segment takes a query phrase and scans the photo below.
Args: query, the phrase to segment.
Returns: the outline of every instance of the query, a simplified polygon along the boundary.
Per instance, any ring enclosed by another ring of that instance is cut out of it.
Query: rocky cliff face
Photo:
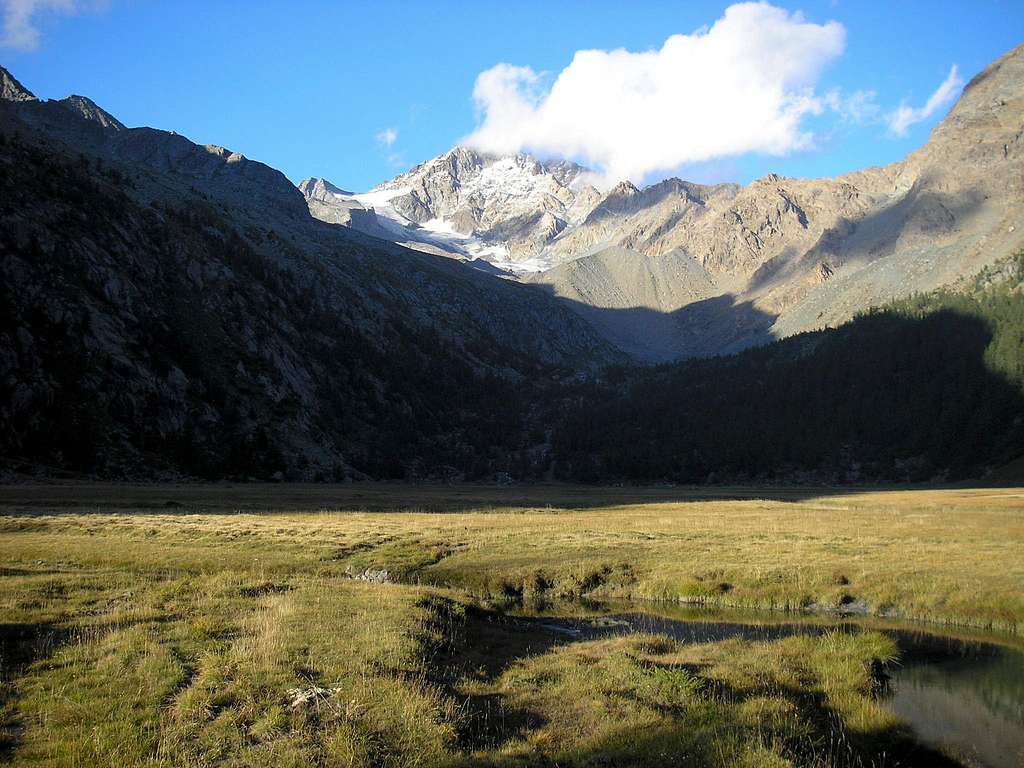
[[[90,101],[77,97],[47,102],[21,97],[0,102],[0,454],[5,464],[39,465],[112,476],[151,476],[155,471],[206,476],[328,478],[485,474],[527,440],[520,414],[494,408],[495,397],[529,414],[534,385],[617,357],[584,320],[536,290],[478,272],[454,261],[407,250],[310,217],[302,194],[279,172],[218,146],[199,146],[172,132],[126,128]]]
[[[9,102],[35,101],[37,98],[6,70],[0,67],[0,99]]]

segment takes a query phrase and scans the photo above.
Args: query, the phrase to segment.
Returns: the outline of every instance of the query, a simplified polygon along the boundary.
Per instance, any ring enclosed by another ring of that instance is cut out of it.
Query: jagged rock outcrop
[[[121,132],[127,129],[124,125],[90,99],[79,95],[72,95],[57,102],[66,108],[76,113],[87,121],[97,124],[104,130]]]
[[[340,188],[323,178],[311,178],[301,181],[298,188],[305,198],[310,212],[315,218],[329,223],[347,226],[375,237],[389,239],[387,231],[381,227],[373,210],[366,208],[351,197],[352,193]]]
[[[701,185],[670,178],[641,190],[628,182],[622,182],[607,193],[580,224],[548,245],[545,254],[552,263],[557,265],[607,247],[617,247],[647,255],[661,255],[678,247],[675,240],[714,205],[734,198],[740,187],[733,184]]]
[[[5,69],[0,66],[0,99],[9,102],[35,101],[36,97]]]
[[[298,190],[308,199],[313,199],[323,201],[327,201],[333,198],[351,196],[353,193],[340,188],[323,178],[310,178],[298,183]]]

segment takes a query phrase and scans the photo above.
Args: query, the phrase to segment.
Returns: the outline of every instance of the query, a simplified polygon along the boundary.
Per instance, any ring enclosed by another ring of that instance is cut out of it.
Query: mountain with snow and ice
[[[314,216],[326,221],[346,224],[369,234],[382,237],[414,248],[469,260],[480,259],[502,269],[518,272],[539,271],[551,265],[545,254],[547,246],[561,233],[581,223],[603,196],[590,182],[592,174],[574,162],[543,162],[525,154],[493,156],[460,146],[362,194],[343,193],[324,179],[307,179],[300,184]]]
[[[702,185],[671,178],[640,189],[626,180],[602,193],[591,182],[595,175],[570,162],[543,162],[524,154],[495,158],[461,146],[361,195],[327,192],[327,182],[302,183],[312,215],[419,249],[493,265],[561,299],[617,346],[644,361],[726,353],[805,331],[841,324],[859,312],[912,293],[948,285],[1024,247],[1024,155],[1024,45],[1006,54],[974,78],[925,146],[899,162],[831,178],[797,179],[770,174],[743,187],[733,184]]]

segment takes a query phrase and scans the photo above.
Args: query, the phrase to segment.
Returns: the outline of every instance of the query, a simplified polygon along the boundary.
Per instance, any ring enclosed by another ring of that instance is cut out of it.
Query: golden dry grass
[[[367,486],[117,487],[29,487],[0,489],[0,558],[13,565],[60,561],[63,567],[192,571],[230,567],[259,573],[309,571],[326,574],[386,569],[394,580],[460,587],[481,596],[548,591],[551,595],[650,598],[769,608],[830,608],[843,603],[875,613],[1019,631],[1024,611],[1024,493],[1021,489],[908,490],[831,493],[808,491],[729,490],[692,494],[686,491],[539,487],[520,489]]]
[[[486,599],[511,595],[665,598],[754,606],[860,606],[938,620],[1017,630],[1024,615],[1024,493],[1006,489],[835,493],[757,490],[692,493],[671,489],[488,488],[240,486],[29,486],[0,488],[0,755],[25,766],[353,765],[868,765],[907,746],[907,731],[873,699],[874,668],[897,652],[891,641],[873,632],[760,642],[734,641],[687,646],[663,637],[616,638],[571,644],[510,622],[486,606]],[[369,584],[349,578],[382,569],[401,584]],[[323,689],[309,704],[292,707],[292,688]]]

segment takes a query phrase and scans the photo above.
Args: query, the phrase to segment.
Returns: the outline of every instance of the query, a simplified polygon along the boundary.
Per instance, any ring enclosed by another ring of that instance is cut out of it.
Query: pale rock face
[[[311,214],[316,218],[329,223],[344,225],[377,237],[386,237],[386,233],[380,226],[374,211],[366,208],[352,197],[352,193],[337,187],[324,178],[310,179],[305,180],[298,185],[299,190],[305,197]]]
[[[119,121],[88,98],[83,96],[72,95],[58,102],[87,120],[97,124],[106,130],[117,131],[125,131],[125,126]]]
[[[14,102],[35,101],[36,97],[5,69],[0,66],[0,100]]]
[[[311,178],[305,180],[298,185],[299,190],[308,199],[314,199],[324,201],[328,201],[337,196],[350,196],[353,194],[334,185],[325,179],[321,178]]]

